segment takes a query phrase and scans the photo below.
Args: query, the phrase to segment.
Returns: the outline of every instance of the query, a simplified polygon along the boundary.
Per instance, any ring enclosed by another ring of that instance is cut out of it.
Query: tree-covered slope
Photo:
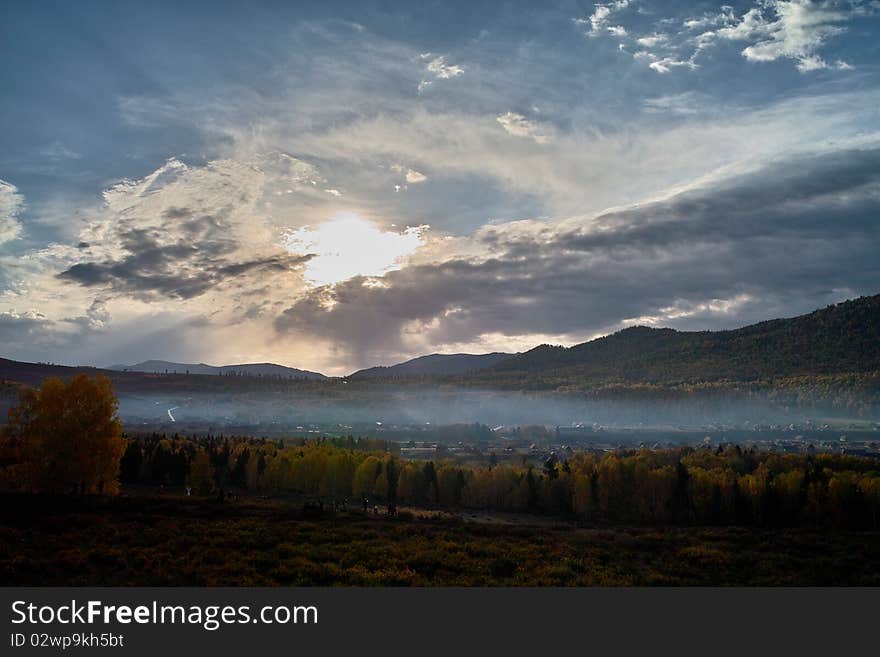
[[[568,348],[544,345],[508,359],[477,375],[484,381],[551,374],[595,383],[615,382],[669,383],[719,380],[745,380],[806,375],[866,372],[880,370],[880,295],[843,302],[796,318],[770,320],[735,330],[690,332],[642,327],[632,327],[602,338]]]
[[[181,363],[159,360],[151,360],[131,365],[112,365],[108,369],[116,371],[124,371],[154,373],[180,373],[208,375],[230,374],[244,376],[271,376],[287,378],[316,379],[326,379],[325,375],[310,371],[298,369],[270,363],[252,363],[218,366],[214,366],[203,363]]]
[[[391,366],[381,366],[360,370],[352,374],[349,378],[356,379],[381,378],[390,378],[457,375],[482,370],[511,357],[508,353],[493,352],[486,354],[433,354],[420,357]]]

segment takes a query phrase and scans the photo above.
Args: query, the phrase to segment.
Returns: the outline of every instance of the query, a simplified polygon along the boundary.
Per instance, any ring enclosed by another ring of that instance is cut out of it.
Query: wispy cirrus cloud
[[[655,97],[647,98],[643,101],[643,106],[646,112],[651,113],[670,113],[676,115],[695,115],[705,110],[708,106],[707,99],[696,92],[689,91],[678,94],[664,95]]]

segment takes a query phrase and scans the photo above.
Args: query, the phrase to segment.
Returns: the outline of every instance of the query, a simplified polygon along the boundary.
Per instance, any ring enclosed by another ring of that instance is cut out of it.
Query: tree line
[[[525,463],[476,465],[450,460],[417,461],[400,458],[383,441],[351,439],[297,440],[294,444],[250,438],[202,438],[147,436],[130,440],[122,462],[122,482],[160,483],[191,487],[196,494],[212,495],[221,490],[241,489],[262,494],[296,494],[359,504],[365,497],[370,504],[411,505],[420,507],[551,514],[597,522],[627,522],[653,524],[734,524],[762,526],[833,525],[852,527],[877,527],[880,520],[880,462],[874,459],[832,454],[780,454],[731,446],[714,448],[636,449],[604,453],[580,452],[563,459],[552,456],[540,465]]]

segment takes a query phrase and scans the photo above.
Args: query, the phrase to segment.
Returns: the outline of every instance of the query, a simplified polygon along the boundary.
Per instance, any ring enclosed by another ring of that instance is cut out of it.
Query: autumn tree
[[[354,474],[353,482],[354,494],[361,496],[374,494],[375,483],[382,471],[382,464],[380,460],[374,456],[369,456],[358,466]]]
[[[126,447],[117,413],[118,403],[108,378],[77,375],[68,384],[57,378],[46,379],[38,389],[22,389],[19,403],[9,410],[9,421],[3,435],[3,453],[14,455],[4,472],[4,479],[14,487],[35,492],[113,494],[117,492],[120,462]]]
[[[197,495],[209,495],[213,493],[215,489],[215,471],[207,452],[203,450],[199,450],[196,454],[191,463],[187,480],[189,485]]]

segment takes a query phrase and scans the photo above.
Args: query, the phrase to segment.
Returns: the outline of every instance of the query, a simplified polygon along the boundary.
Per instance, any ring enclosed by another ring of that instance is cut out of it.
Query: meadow
[[[469,514],[420,515],[404,510],[395,518],[365,514],[359,509],[341,513],[307,511],[292,501],[242,499],[222,504],[204,499],[172,497],[82,497],[3,494],[0,500],[0,578],[6,585],[293,586],[604,586],[639,585],[880,585],[880,532],[725,526],[672,527],[584,524],[539,517],[492,523],[470,520]]]

